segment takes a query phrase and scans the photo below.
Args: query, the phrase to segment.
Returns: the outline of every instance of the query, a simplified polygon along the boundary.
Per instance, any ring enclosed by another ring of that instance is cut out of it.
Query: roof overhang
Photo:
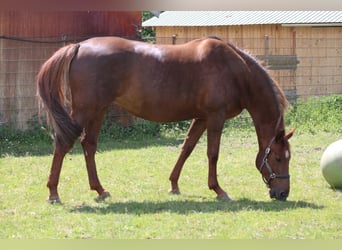
[[[299,24],[294,23],[292,24],[281,24],[281,26],[286,27],[342,27],[342,23],[297,23]]]

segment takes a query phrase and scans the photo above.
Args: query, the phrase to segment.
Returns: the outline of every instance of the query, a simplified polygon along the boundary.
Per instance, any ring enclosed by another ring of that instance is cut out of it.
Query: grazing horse
[[[207,129],[207,153],[209,169],[208,178],[209,189],[214,190],[219,198],[230,200],[229,196],[220,186],[217,179],[217,165],[221,134],[226,120],[240,114],[243,109],[247,109],[253,120],[258,138],[259,150],[256,159],[256,166],[270,190],[270,197],[285,201],[289,194],[289,172],[290,150],[288,141],[294,131],[285,134],[283,113],[287,105],[287,100],[279,87],[271,78],[265,69],[252,57],[238,48],[215,37],[194,40],[183,45],[156,45],[113,37],[91,38],[77,44],[68,45],[60,49],[43,64],[37,78],[38,94],[48,112],[48,117],[52,126],[55,145],[51,170],[47,184],[50,192],[49,201],[60,202],[57,188],[63,160],[66,155],[79,137],[83,149],[88,173],[90,188],[97,191],[99,200],[108,197],[109,193],[101,184],[97,174],[95,156],[100,128],[106,112],[113,102],[134,115],[154,122],[171,122],[192,119],[178,159],[170,175],[171,193],[179,194],[178,180],[184,163],[191,153],[203,132]]]

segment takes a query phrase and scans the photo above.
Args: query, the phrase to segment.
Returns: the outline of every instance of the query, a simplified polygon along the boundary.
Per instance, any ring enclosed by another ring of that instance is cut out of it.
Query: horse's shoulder
[[[208,57],[213,56],[217,57],[218,56],[224,56],[222,55],[226,54],[226,50],[229,49],[226,42],[225,42],[221,39],[217,37],[214,37],[210,36],[212,37],[208,37],[198,40],[197,43],[197,50],[199,54],[203,57],[203,56]]]

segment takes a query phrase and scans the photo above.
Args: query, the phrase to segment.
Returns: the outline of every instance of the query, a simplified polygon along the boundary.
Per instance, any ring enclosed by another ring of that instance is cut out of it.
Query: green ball
[[[342,189],[342,140],[337,140],[339,141],[334,142],[327,147],[323,153],[320,164],[323,176],[328,183],[329,183],[332,188],[338,189]]]

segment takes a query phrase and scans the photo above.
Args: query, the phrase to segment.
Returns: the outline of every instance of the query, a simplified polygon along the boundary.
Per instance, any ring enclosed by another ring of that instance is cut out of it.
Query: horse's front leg
[[[219,115],[215,116],[213,114],[207,121],[207,152],[209,168],[208,177],[208,185],[209,189],[214,190],[216,193],[218,199],[226,200],[230,200],[230,197],[228,195],[220,186],[217,179],[217,163],[219,155],[219,151],[221,136],[225,120],[223,116]]]
[[[99,117],[101,118],[91,121],[88,125],[84,130],[83,135],[81,139],[81,143],[83,150],[85,158],[88,176],[90,188],[93,190],[97,191],[98,195],[97,200],[103,200],[111,195],[109,192],[103,188],[98,177],[96,166],[95,157],[97,146],[98,137],[103,118],[104,117]]]
[[[176,163],[170,175],[169,179],[171,182],[171,188],[169,192],[174,194],[178,194],[180,193],[179,189],[178,182],[182,168],[186,160],[190,155],[198,141],[201,136],[205,130],[206,128],[206,124],[205,120],[195,119],[194,118],[188,130],[187,135],[182,146],[182,148],[180,154]]]

